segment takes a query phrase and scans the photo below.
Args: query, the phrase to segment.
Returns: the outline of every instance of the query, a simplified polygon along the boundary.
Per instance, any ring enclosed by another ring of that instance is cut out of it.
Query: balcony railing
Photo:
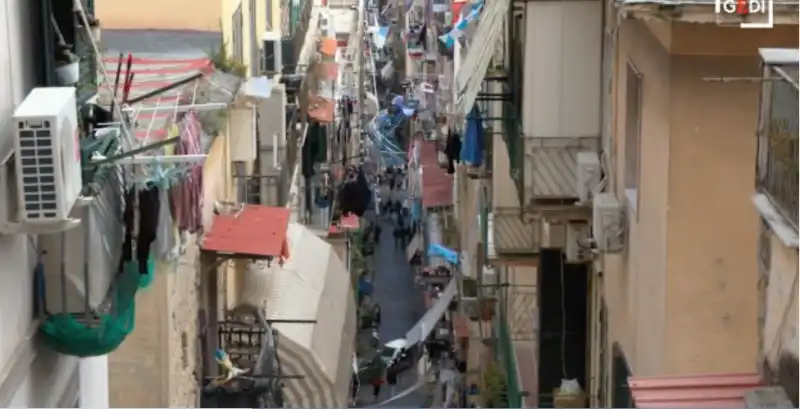
[[[758,148],[757,179],[757,190],[768,196],[780,213],[796,226],[798,222],[798,96],[797,66],[770,66],[766,71],[767,78],[764,82],[762,98],[762,110]]]

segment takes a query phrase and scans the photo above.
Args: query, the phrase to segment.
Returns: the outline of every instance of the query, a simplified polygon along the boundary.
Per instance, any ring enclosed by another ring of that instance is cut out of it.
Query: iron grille
[[[762,110],[758,150],[757,177],[757,189],[768,196],[781,214],[796,226],[798,222],[798,86],[796,78],[786,73],[791,69],[776,66],[767,68],[767,81],[764,81],[762,99]]]

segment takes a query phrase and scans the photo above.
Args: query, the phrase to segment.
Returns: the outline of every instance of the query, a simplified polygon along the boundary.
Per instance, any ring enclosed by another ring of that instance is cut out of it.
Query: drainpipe
[[[108,355],[103,355],[99,356],[79,359],[79,404],[80,408],[88,409],[101,408],[109,408],[109,384]]]

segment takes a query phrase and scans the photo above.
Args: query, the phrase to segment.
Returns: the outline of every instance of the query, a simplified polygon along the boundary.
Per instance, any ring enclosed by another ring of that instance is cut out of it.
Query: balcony
[[[766,81],[763,82],[762,107],[757,158],[757,170],[756,187],[758,192],[765,195],[779,214],[797,230],[798,219],[798,70],[796,63],[792,65],[767,65],[765,69]]]
[[[578,200],[577,161],[578,153],[588,151],[599,152],[600,137],[525,137],[524,139],[524,162],[523,166],[524,176],[524,203],[529,206],[534,205],[572,205]]]
[[[539,244],[540,244],[538,227],[540,224],[533,221],[524,219],[518,208],[498,207],[489,215],[489,258],[517,258],[534,256],[539,253]]]

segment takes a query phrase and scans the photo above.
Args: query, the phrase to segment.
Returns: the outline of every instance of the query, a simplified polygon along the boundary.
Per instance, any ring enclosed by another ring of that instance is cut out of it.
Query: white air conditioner
[[[474,321],[478,321],[481,315],[480,312],[480,305],[477,297],[462,297],[459,303],[463,314],[467,316],[470,320]]]
[[[567,262],[572,263],[582,263],[591,260],[592,256],[589,240],[591,235],[589,223],[568,223],[566,226],[566,237],[565,254]]]
[[[499,283],[497,271],[493,266],[483,266],[483,285],[486,287],[483,287],[483,294],[491,296],[496,294]]]
[[[280,32],[266,31],[262,39],[261,60],[261,71],[272,75],[281,73],[283,68],[282,61],[282,42]]]
[[[81,161],[75,94],[75,87],[47,87],[34,89],[15,110],[13,120],[15,148],[15,175],[17,202],[17,219],[26,233],[45,233],[62,231],[76,226],[79,221],[70,218],[70,213],[79,197],[82,188]]]
[[[592,232],[595,243],[598,249],[605,252],[613,252],[622,250],[625,242],[625,222],[621,205],[613,193],[604,193],[596,194],[593,200],[593,209]]]
[[[576,181],[577,183],[576,189],[580,202],[586,203],[592,199],[591,195],[593,191],[601,183],[601,169],[599,155],[594,152],[578,152],[577,157]]]

